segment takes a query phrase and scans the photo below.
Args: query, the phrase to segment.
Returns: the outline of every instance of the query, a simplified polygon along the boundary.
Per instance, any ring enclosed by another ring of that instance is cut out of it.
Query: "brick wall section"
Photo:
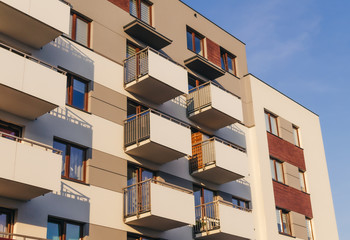
[[[129,12],[129,0],[107,0],[110,2],[114,4],[124,10],[128,12]]]
[[[273,181],[274,194],[275,198],[275,203],[277,207],[292,211],[293,211],[311,218],[313,217],[311,204],[310,195],[294,188],[285,185],[277,182]]]
[[[207,56],[208,60],[215,64],[216,65],[220,67],[221,67],[220,47],[219,45],[207,38],[206,37],[207,52]]]
[[[276,136],[268,132],[267,133],[269,150],[269,154],[274,157],[282,161],[288,162],[289,163],[297,167],[302,170],[306,171],[304,156],[303,149],[300,148],[291,143]]]

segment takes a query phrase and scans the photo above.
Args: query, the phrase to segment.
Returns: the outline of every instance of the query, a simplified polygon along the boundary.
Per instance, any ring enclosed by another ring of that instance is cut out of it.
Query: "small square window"
[[[79,14],[74,12],[72,12],[70,16],[70,24],[69,35],[71,39],[87,47],[90,47],[90,29],[91,21],[86,19],[86,18]]]
[[[276,116],[268,112],[265,112],[265,116],[266,130],[271,133],[277,136],[280,134],[278,134],[278,130],[277,117]]]
[[[236,57],[232,54],[225,50],[221,48],[220,51],[221,51],[220,56],[221,54],[221,68],[227,71],[228,72],[233,73],[231,74],[236,75]]]
[[[189,28],[187,28],[187,48],[192,51],[202,56],[204,55],[204,53],[203,48],[204,50],[203,43],[203,37],[199,34],[193,30]]]
[[[67,104],[79,109],[86,111],[88,111],[88,82],[78,77],[68,73],[67,78]]]

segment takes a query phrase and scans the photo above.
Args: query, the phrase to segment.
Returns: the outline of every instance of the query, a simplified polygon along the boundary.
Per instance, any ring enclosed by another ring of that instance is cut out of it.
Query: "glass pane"
[[[313,240],[313,236],[312,231],[311,221],[310,219],[306,219],[306,223],[308,238],[308,240]]]
[[[187,31],[187,48],[193,51],[194,50],[193,45],[192,33]]]
[[[272,177],[272,179],[277,180],[276,177],[275,169],[274,164],[274,160],[270,159],[270,165]]]
[[[129,186],[137,183],[137,169],[132,167],[128,167],[127,174],[127,185]]]
[[[231,58],[229,57],[227,57],[228,71],[228,72],[233,73],[233,62]]]
[[[214,192],[210,190],[206,189],[204,189],[204,194],[203,199],[204,197],[204,203],[209,203],[214,201]]]
[[[289,234],[290,234],[289,218],[289,217],[287,213],[282,213],[283,230],[284,233]]]
[[[88,23],[78,18],[77,17],[76,28],[76,41],[84,45],[84,46],[88,46]]]
[[[266,131],[267,130],[269,132],[271,132],[269,122],[269,116],[266,112],[265,114]]]
[[[63,176],[67,175],[65,173],[65,167],[66,151],[67,147],[66,144],[64,144],[60,142],[54,141],[53,146],[53,148],[58,150],[62,151],[62,168],[61,175]]]
[[[71,39],[72,37],[72,30],[73,20],[73,16],[71,13],[70,17],[69,28],[69,35]]]
[[[225,59],[225,54],[221,54],[221,68],[225,70],[226,70],[225,62],[224,57]]]
[[[48,222],[47,229],[47,239],[56,240],[60,240],[60,234],[61,236],[60,228],[61,230],[60,224],[51,222]]]
[[[80,239],[81,231],[81,227],[80,225],[72,224],[68,224],[67,222],[66,227],[66,240],[78,240]]]
[[[201,188],[194,187],[193,193],[194,191],[195,206],[201,205]]]
[[[294,144],[297,146],[299,146],[298,131],[298,129],[294,127],[293,126],[293,130]]]
[[[142,177],[141,181],[144,181],[148,179],[152,179],[153,177],[153,173],[149,171],[145,170],[143,170],[142,173]]]
[[[277,181],[282,182],[284,182],[283,171],[282,165],[281,163],[276,161],[276,165],[277,177]]]
[[[131,15],[135,17],[137,17],[137,0],[130,0],[129,9]]]
[[[137,52],[135,47],[129,44],[127,46],[127,52],[126,50],[127,55],[126,56],[127,58],[135,54],[137,53],[135,52]]]
[[[70,157],[69,176],[71,178],[72,178],[83,181],[83,168],[84,154],[84,150],[78,148],[72,147],[71,148]]]
[[[271,125],[271,133],[272,133],[276,135],[278,135],[277,132],[277,119],[274,117],[270,115]]]
[[[200,55],[202,55],[201,40],[201,39],[196,36],[195,37],[195,52]]]
[[[239,206],[239,202],[238,199],[232,198],[232,204],[238,206]]]
[[[86,83],[83,82],[76,79],[74,79],[73,86],[73,96],[72,105],[78,108],[83,109],[85,108],[85,99]]]
[[[299,172],[299,176],[300,182],[301,190],[305,192],[306,191],[305,184],[304,173],[300,171]]]
[[[0,232],[8,232],[8,228],[7,224],[8,224],[7,214],[0,213]]]
[[[282,222],[281,221],[280,210],[276,209],[276,215],[277,221],[278,231],[281,232],[282,232]]]
[[[141,20],[148,24],[150,24],[150,6],[148,4],[141,1],[141,10],[140,8],[141,12]]]

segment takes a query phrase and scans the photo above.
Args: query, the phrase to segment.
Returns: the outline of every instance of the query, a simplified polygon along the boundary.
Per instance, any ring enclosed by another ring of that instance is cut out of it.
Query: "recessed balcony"
[[[194,197],[192,191],[167,183],[149,179],[134,185],[129,186],[124,189],[124,220],[126,224],[147,228],[160,231],[164,231],[183,226],[195,224],[195,213],[193,205],[194,201]]]
[[[206,59],[202,56],[198,54],[184,61],[185,65],[189,68],[211,80],[213,80],[224,75],[225,75],[225,71]]]
[[[62,158],[58,150],[55,150],[48,146],[25,139],[16,137],[2,132],[0,132],[0,149],[1,155],[0,162],[1,166],[0,171],[0,196],[2,197],[26,201],[47,193],[60,190]]]
[[[189,161],[190,165],[190,171],[192,176],[201,179],[206,180],[218,184],[223,184],[227,182],[234,181],[243,177],[247,176],[248,172],[248,161],[247,156],[245,150],[241,148],[217,138],[213,138],[197,143],[192,146],[192,156]]]
[[[254,239],[254,227],[253,218],[251,210],[242,208],[234,205],[228,202],[220,201],[214,201],[206,204],[195,206],[196,224],[193,226],[194,236],[195,239],[206,239],[214,240],[218,239],[229,240],[241,240]]]
[[[191,131],[189,126],[169,116],[153,110],[148,110],[129,118],[124,123],[124,145],[126,153],[159,164],[163,164],[171,161],[191,154]]]
[[[56,0],[23,0],[19,1],[9,0],[0,0],[0,32],[16,40],[34,48],[39,49],[48,43],[64,33],[69,34],[70,6],[62,1]]]
[[[60,70],[55,67],[41,61],[17,50],[0,43],[0,61],[2,64],[2,68],[0,82],[0,110],[8,112],[24,118],[32,120],[54,109],[58,106],[65,106],[66,84],[66,79],[65,72]]]
[[[139,96],[156,104],[161,104],[187,92],[188,85],[187,84],[187,72],[184,67],[176,63],[160,53],[150,48],[147,48],[124,60],[124,86],[127,91],[138,96]]]
[[[218,85],[212,82],[207,82],[203,84],[190,90],[187,96],[187,115],[190,120],[194,121],[203,126],[209,128],[213,130],[217,130],[219,129],[237,122],[243,122],[242,104],[241,99],[233,94],[224,89]]]
[[[138,19],[136,19],[124,26],[124,31],[131,36],[142,41],[143,42],[147,45],[157,50],[159,50],[171,44],[172,42],[173,41],[161,34],[162,33],[157,32],[155,28],[142,21]]]

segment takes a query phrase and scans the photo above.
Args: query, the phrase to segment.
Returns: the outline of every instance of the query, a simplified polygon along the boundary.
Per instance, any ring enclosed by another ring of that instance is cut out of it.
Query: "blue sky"
[[[320,115],[321,124],[337,220],[340,240],[350,239],[350,217],[350,183],[350,156],[346,153],[350,146],[349,142],[350,128],[350,96],[349,92],[350,86],[349,78],[350,74],[350,0],[222,0],[218,1],[208,0],[182,0],[187,4],[241,40],[246,43],[248,66],[249,72],[281,91],[298,102]]]

